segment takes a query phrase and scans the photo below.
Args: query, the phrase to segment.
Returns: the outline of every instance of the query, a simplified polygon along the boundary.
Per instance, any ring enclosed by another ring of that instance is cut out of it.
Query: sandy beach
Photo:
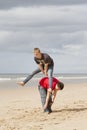
[[[29,83],[23,87],[18,86],[15,81],[7,81],[3,82],[0,82],[0,86],[4,87],[2,88],[0,88],[0,130],[87,130],[87,83],[65,83],[65,87],[64,90],[58,92],[54,103],[52,107],[53,112],[51,114],[43,113],[42,107],[41,104],[40,97],[37,86],[32,87],[28,86]]]

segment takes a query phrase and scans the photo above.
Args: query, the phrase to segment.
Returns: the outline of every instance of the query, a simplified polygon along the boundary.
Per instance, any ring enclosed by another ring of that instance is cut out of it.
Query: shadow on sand
[[[87,109],[87,108],[67,108],[65,109],[57,110],[53,110],[53,113],[60,112],[75,112],[86,111]]]

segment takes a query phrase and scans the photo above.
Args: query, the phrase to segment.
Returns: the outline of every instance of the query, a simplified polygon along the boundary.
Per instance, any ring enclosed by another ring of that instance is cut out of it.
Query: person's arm
[[[44,68],[44,72],[47,77],[48,73],[47,75],[48,68],[48,63],[46,63]]]
[[[54,102],[56,95],[58,90],[54,90],[54,92],[52,94],[52,102]]]
[[[44,107],[45,110],[47,108],[50,97],[50,93],[51,94],[48,90],[47,92],[46,101]]]
[[[42,71],[40,72],[44,73],[44,70],[41,62],[36,59],[38,58],[34,57],[34,60],[38,66],[38,68]]]
[[[38,64],[38,66],[42,73],[44,73],[44,68],[43,70],[42,64]]]

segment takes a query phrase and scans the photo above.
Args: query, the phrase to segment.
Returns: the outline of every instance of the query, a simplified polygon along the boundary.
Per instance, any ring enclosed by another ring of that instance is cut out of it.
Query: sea
[[[57,78],[61,81],[65,83],[87,83],[87,74],[82,73],[76,74],[78,73],[59,73],[52,75]],[[5,73],[7,74],[3,73],[5,74],[0,74],[0,82],[10,81],[8,82],[12,81],[16,81],[14,82],[18,81],[16,82],[21,81],[22,81],[30,74],[24,73]],[[44,75],[40,73],[38,74],[37,74],[34,76],[33,77],[30,81],[30,84],[37,85],[37,84],[36,80],[37,82],[40,78],[44,77]]]

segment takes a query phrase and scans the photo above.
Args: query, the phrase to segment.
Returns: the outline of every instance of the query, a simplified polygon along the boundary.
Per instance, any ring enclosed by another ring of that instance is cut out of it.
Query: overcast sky
[[[34,47],[38,47],[40,48],[42,52],[48,53],[54,60],[55,64],[54,72],[57,73],[87,73],[87,0],[34,0],[0,0],[0,73],[29,73],[33,71],[37,66],[33,59],[33,49]]]

